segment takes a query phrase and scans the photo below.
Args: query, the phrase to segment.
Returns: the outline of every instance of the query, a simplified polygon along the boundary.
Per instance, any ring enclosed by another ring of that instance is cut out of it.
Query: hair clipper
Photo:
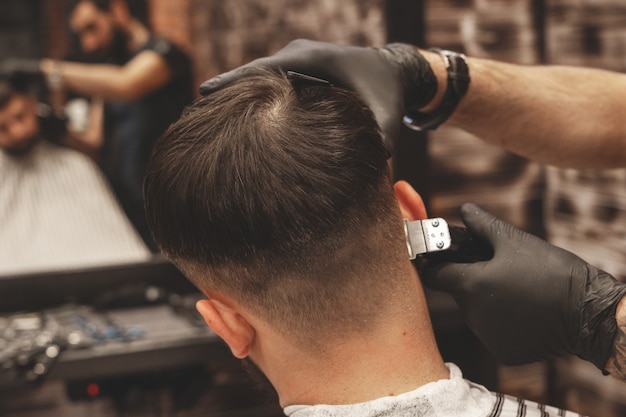
[[[404,220],[407,247],[409,255],[409,259],[413,260],[418,257],[428,264],[443,262],[469,263],[488,260],[493,257],[493,250],[489,244],[473,237],[465,227],[451,226],[442,218],[429,218],[429,219],[413,221]]]

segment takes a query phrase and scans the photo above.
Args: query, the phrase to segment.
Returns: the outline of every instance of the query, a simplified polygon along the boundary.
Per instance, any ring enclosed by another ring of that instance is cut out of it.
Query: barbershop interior
[[[245,417],[275,417],[284,415],[276,392],[263,375],[248,368],[208,326],[196,309],[196,302],[205,296],[155,247],[132,189],[142,188],[140,170],[152,150],[145,146],[136,149],[123,142],[123,136],[158,136],[198,96],[202,82],[253,60],[274,54],[293,40],[301,38],[344,45],[378,48],[395,41],[427,48],[436,47],[478,57],[525,65],[558,64],[626,72],[626,3],[620,0],[155,0],[22,0],[0,2],[0,71],[12,68],[30,82],[25,88],[35,97],[39,134],[50,143],[0,151],[0,285],[0,415],[4,417],[108,416]],[[433,131],[418,131],[402,127],[392,157],[392,177],[409,182],[422,196],[430,218],[443,218],[451,225],[463,225],[458,208],[470,201],[510,224],[573,253],[626,283],[626,169],[580,170],[543,165],[486,143],[464,130],[445,124]],[[595,417],[626,417],[626,385],[574,355],[519,365],[507,365],[497,360],[472,332],[452,295],[424,288],[437,346],[444,360],[459,365],[464,377],[491,390]],[[134,35],[151,37],[144,48],[164,59],[155,68],[155,75],[117,89],[102,87],[90,77],[123,77],[106,71],[140,57],[117,50],[135,42]],[[98,40],[101,17],[130,21],[129,31],[115,31],[105,46]],[[162,93],[151,93],[163,86],[163,71],[180,82]],[[0,126],[6,108],[0,84]],[[98,8],[97,3],[110,3],[109,10]],[[107,134],[119,137],[108,146]]]

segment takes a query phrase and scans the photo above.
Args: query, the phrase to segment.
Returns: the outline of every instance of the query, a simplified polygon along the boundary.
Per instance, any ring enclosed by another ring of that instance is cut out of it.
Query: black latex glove
[[[0,78],[9,79],[17,88],[24,88],[39,82],[43,81],[43,74],[40,68],[40,60],[36,59],[9,58],[0,62]]]
[[[494,249],[494,256],[490,261],[464,264],[455,263],[439,264],[426,269],[422,275],[427,286],[452,293],[465,315],[469,326],[495,357],[507,364],[515,365],[573,354],[590,361],[603,370],[610,355],[616,331],[615,315],[617,304],[626,291],[626,285],[619,282],[605,272],[590,265],[575,255],[519,230],[489,214],[472,204],[465,204],[461,210],[461,216],[468,229],[475,237],[491,244]]]
[[[274,55],[256,60],[206,81],[200,87],[200,94],[207,95],[218,90],[238,79],[242,78],[253,69],[259,67],[279,68],[285,71],[294,71],[326,80],[336,85],[352,89],[360,94],[369,104],[382,130],[387,149],[392,153],[394,146],[394,138],[398,137],[402,124],[405,106],[418,109],[424,106],[434,97],[437,87],[436,79],[428,63],[415,47],[405,44],[390,44],[383,48],[371,48],[344,46],[321,42],[305,40],[294,40]]]

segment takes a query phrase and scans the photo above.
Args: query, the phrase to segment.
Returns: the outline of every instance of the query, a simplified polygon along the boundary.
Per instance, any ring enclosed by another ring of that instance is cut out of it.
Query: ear
[[[402,216],[410,221],[426,219],[428,217],[425,206],[421,197],[409,183],[405,181],[399,181],[394,184],[394,192],[400,208]]]
[[[250,324],[230,303],[214,298],[201,300],[196,303],[196,307],[198,311],[202,316],[207,324],[230,348],[233,355],[237,358],[242,359],[248,356],[251,344],[255,336],[255,330]]]

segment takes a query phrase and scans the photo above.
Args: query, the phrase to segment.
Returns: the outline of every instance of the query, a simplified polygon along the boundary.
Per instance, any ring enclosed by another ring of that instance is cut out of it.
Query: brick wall
[[[190,0],[148,0],[150,11],[150,22],[155,32],[176,42],[180,45],[189,49],[192,43],[190,26],[191,10]]]
[[[623,249],[626,236],[626,169],[598,170],[583,170],[561,169],[551,167],[547,171],[546,207],[545,211],[547,236],[551,242],[575,253],[592,264],[610,273],[622,281],[626,281],[626,254]],[[622,0],[548,0],[546,4],[546,42],[547,62],[551,64],[579,65],[626,72],[626,3]],[[592,365],[576,358],[558,360],[555,364],[555,392],[563,404],[590,416],[619,417],[626,415],[626,386],[614,379],[605,377]]]
[[[381,0],[346,0],[338,2],[326,0],[301,1],[297,0],[239,0],[226,2],[222,0],[189,0],[192,6],[191,22],[194,50],[199,78],[208,78],[226,70],[231,69],[256,58],[274,53],[290,41],[299,37],[346,44],[363,45],[382,45],[385,39],[385,27]]]
[[[429,177],[432,188],[430,216],[442,216],[452,223],[459,224],[458,211],[461,204],[470,201],[476,203],[503,219],[527,231],[540,235],[544,234],[542,220],[543,176],[542,167],[482,141],[478,138],[462,130],[447,125],[430,134],[429,150],[431,171]],[[435,46],[483,57],[524,64],[532,64],[538,62],[532,6],[529,0],[430,0],[426,3],[426,42],[428,46]]]
[[[58,59],[62,57],[66,54],[68,49],[67,32],[67,25],[65,17],[65,2],[58,0],[42,0],[40,6],[43,12],[41,15],[43,20],[42,25],[44,29],[43,33],[48,34],[42,40],[42,49],[45,55],[52,58]]]

